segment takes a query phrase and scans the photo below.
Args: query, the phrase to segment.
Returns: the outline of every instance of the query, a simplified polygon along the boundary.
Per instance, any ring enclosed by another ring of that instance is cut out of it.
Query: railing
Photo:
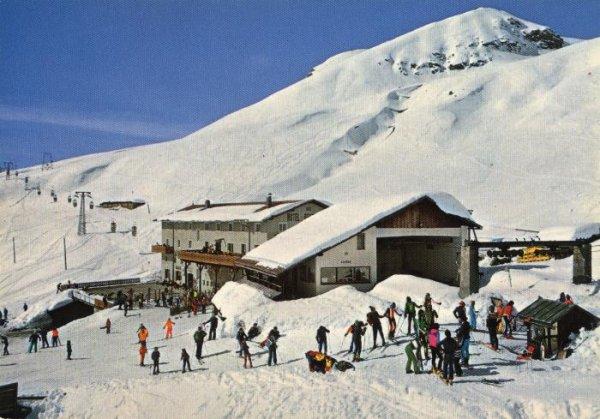
[[[120,286],[124,285],[137,284],[141,282],[141,280],[138,276],[134,278],[127,278],[111,280],[97,281],[79,283],[63,284],[59,287],[61,291],[68,289],[80,289],[84,290],[89,288],[93,288],[113,286]]]
[[[174,250],[172,246],[169,246],[165,244],[155,244],[151,246],[151,252],[154,253],[169,254],[173,254]]]
[[[180,260],[187,262],[191,262],[214,265],[230,267],[236,267],[236,262],[241,258],[242,254],[229,253],[225,252],[221,253],[213,253],[190,250],[183,250],[176,253]]]

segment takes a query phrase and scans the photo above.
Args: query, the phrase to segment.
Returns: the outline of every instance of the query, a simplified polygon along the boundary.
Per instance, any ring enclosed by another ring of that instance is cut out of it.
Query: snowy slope
[[[151,244],[159,240],[159,224],[151,221],[192,202],[257,199],[272,191],[276,197],[322,198],[333,202],[360,196],[399,194],[417,190],[439,190],[451,193],[473,212],[476,221],[536,229],[546,226],[597,221],[600,214],[597,193],[600,182],[598,104],[600,100],[600,39],[585,41],[554,50],[538,35],[546,29],[493,9],[478,9],[425,27],[369,49],[352,51],[333,57],[314,69],[309,77],[247,108],[234,113],[185,138],[176,141],[80,157],[55,163],[52,170],[40,172],[40,167],[22,170],[18,180],[0,181],[0,303],[14,312],[26,299],[31,303],[53,292],[56,282],[79,281],[151,274],[159,268],[159,257],[148,254]],[[91,235],[76,237],[77,210],[67,204],[66,195],[76,190],[90,190],[95,197],[143,198],[149,204],[132,211],[92,210],[89,215]],[[25,192],[23,178],[27,175],[32,186],[40,185],[42,196]],[[66,235],[69,270],[63,271],[62,237]],[[113,218],[122,234],[106,234]],[[125,233],[135,223],[140,231],[136,239]],[[59,202],[53,205],[49,197],[51,187],[59,194]],[[18,263],[12,265],[14,236]]]

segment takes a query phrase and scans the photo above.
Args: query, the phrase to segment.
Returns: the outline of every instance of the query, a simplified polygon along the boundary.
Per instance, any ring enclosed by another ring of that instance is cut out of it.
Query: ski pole
[[[399,330],[402,334],[402,327],[406,319],[406,317],[403,317],[403,319],[400,325]]]

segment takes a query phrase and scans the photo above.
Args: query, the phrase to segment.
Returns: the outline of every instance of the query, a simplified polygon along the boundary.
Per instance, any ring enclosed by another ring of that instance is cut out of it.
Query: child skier
[[[489,335],[490,345],[492,349],[497,351],[499,343],[497,336],[498,318],[494,310],[494,306],[490,306],[488,315],[486,321],[486,326],[488,330]]]
[[[67,340],[66,346],[67,356],[67,360],[71,360],[72,352],[72,345],[70,340]]]
[[[155,375],[159,374],[159,367],[160,353],[158,349],[158,347],[155,347],[151,355],[151,358],[153,362],[153,367],[152,374]]]
[[[111,322],[109,318],[107,318],[105,325],[106,333],[109,334],[110,334],[111,328]]]
[[[147,339],[148,339],[149,335],[148,329],[142,324],[140,324],[140,326],[138,329],[137,334],[138,340],[140,343],[142,342],[146,343]]]
[[[186,371],[186,367],[189,372],[191,372],[190,357],[186,350],[182,348],[181,356],[182,364],[182,373],[185,373]]]
[[[239,349],[238,353],[240,358],[243,357],[243,342],[248,339],[248,337],[245,332],[241,324],[236,335],[236,340],[238,341]]]
[[[54,328],[51,331],[51,337],[52,347],[56,347],[59,346],[59,334],[58,329]]]

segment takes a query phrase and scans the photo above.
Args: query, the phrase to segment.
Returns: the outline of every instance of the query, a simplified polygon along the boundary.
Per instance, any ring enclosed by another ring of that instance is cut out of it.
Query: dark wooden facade
[[[441,210],[432,199],[426,197],[419,200],[397,212],[379,221],[376,225],[379,228],[459,228],[462,226],[467,226],[476,228],[481,227],[472,221],[454,215],[448,214]]]

